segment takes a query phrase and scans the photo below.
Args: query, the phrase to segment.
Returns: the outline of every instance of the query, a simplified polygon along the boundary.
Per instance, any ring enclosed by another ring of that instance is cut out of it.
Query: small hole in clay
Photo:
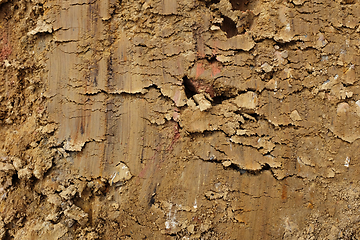
[[[189,98],[190,98],[196,94],[197,94],[195,87],[192,82],[191,82],[187,76],[186,76],[184,77],[183,78],[183,83],[185,91],[186,97]]]
[[[266,165],[262,166],[262,170],[270,170],[271,168],[269,164],[265,163],[265,164]]]
[[[238,35],[238,31],[235,22],[231,19],[229,17],[223,16],[223,21],[220,28],[221,28],[222,31],[226,32],[227,39],[228,38],[230,38],[234,36]]]

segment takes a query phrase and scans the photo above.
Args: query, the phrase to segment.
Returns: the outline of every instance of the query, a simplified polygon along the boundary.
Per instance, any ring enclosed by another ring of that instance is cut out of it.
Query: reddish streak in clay
[[[213,77],[221,72],[221,70],[217,63],[215,62],[216,63],[212,63],[211,66],[212,74],[211,76]]]
[[[197,63],[196,72],[196,74],[195,79],[197,79],[203,72],[204,74],[205,69],[203,68],[203,64],[201,63]]]

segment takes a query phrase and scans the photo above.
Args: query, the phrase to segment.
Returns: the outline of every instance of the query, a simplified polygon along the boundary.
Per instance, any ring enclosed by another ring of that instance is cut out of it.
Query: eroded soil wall
[[[360,107],[359,71],[360,59],[360,4],[359,0],[289,1],[247,0],[0,0],[0,150],[0,239],[293,239],[360,239],[359,191]]]

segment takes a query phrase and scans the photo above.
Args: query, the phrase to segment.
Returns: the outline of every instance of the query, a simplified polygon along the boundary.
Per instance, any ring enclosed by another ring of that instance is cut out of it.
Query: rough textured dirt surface
[[[360,2],[356,0],[273,0],[0,0],[0,239],[282,239],[360,239],[360,156],[360,88],[359,81],[360,53]]]

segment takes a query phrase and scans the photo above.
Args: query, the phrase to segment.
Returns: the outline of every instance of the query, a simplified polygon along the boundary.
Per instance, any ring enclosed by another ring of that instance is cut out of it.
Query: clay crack
[[[95,3],[96,3],[97,0],[89,0],[89,2],[77,3],[70,3],[69,6],[78,6],[87,5],[91,5]]]
[[[79,41],[79,40],[74,39],[66,40],[61,40],[55,39],[53,40],[57,43],[68,43],[75,42],[75,43]],[[56,47],[62,52],[68,54],[79,54],[76,52],[67,52],[63,50],[59,47]]]

